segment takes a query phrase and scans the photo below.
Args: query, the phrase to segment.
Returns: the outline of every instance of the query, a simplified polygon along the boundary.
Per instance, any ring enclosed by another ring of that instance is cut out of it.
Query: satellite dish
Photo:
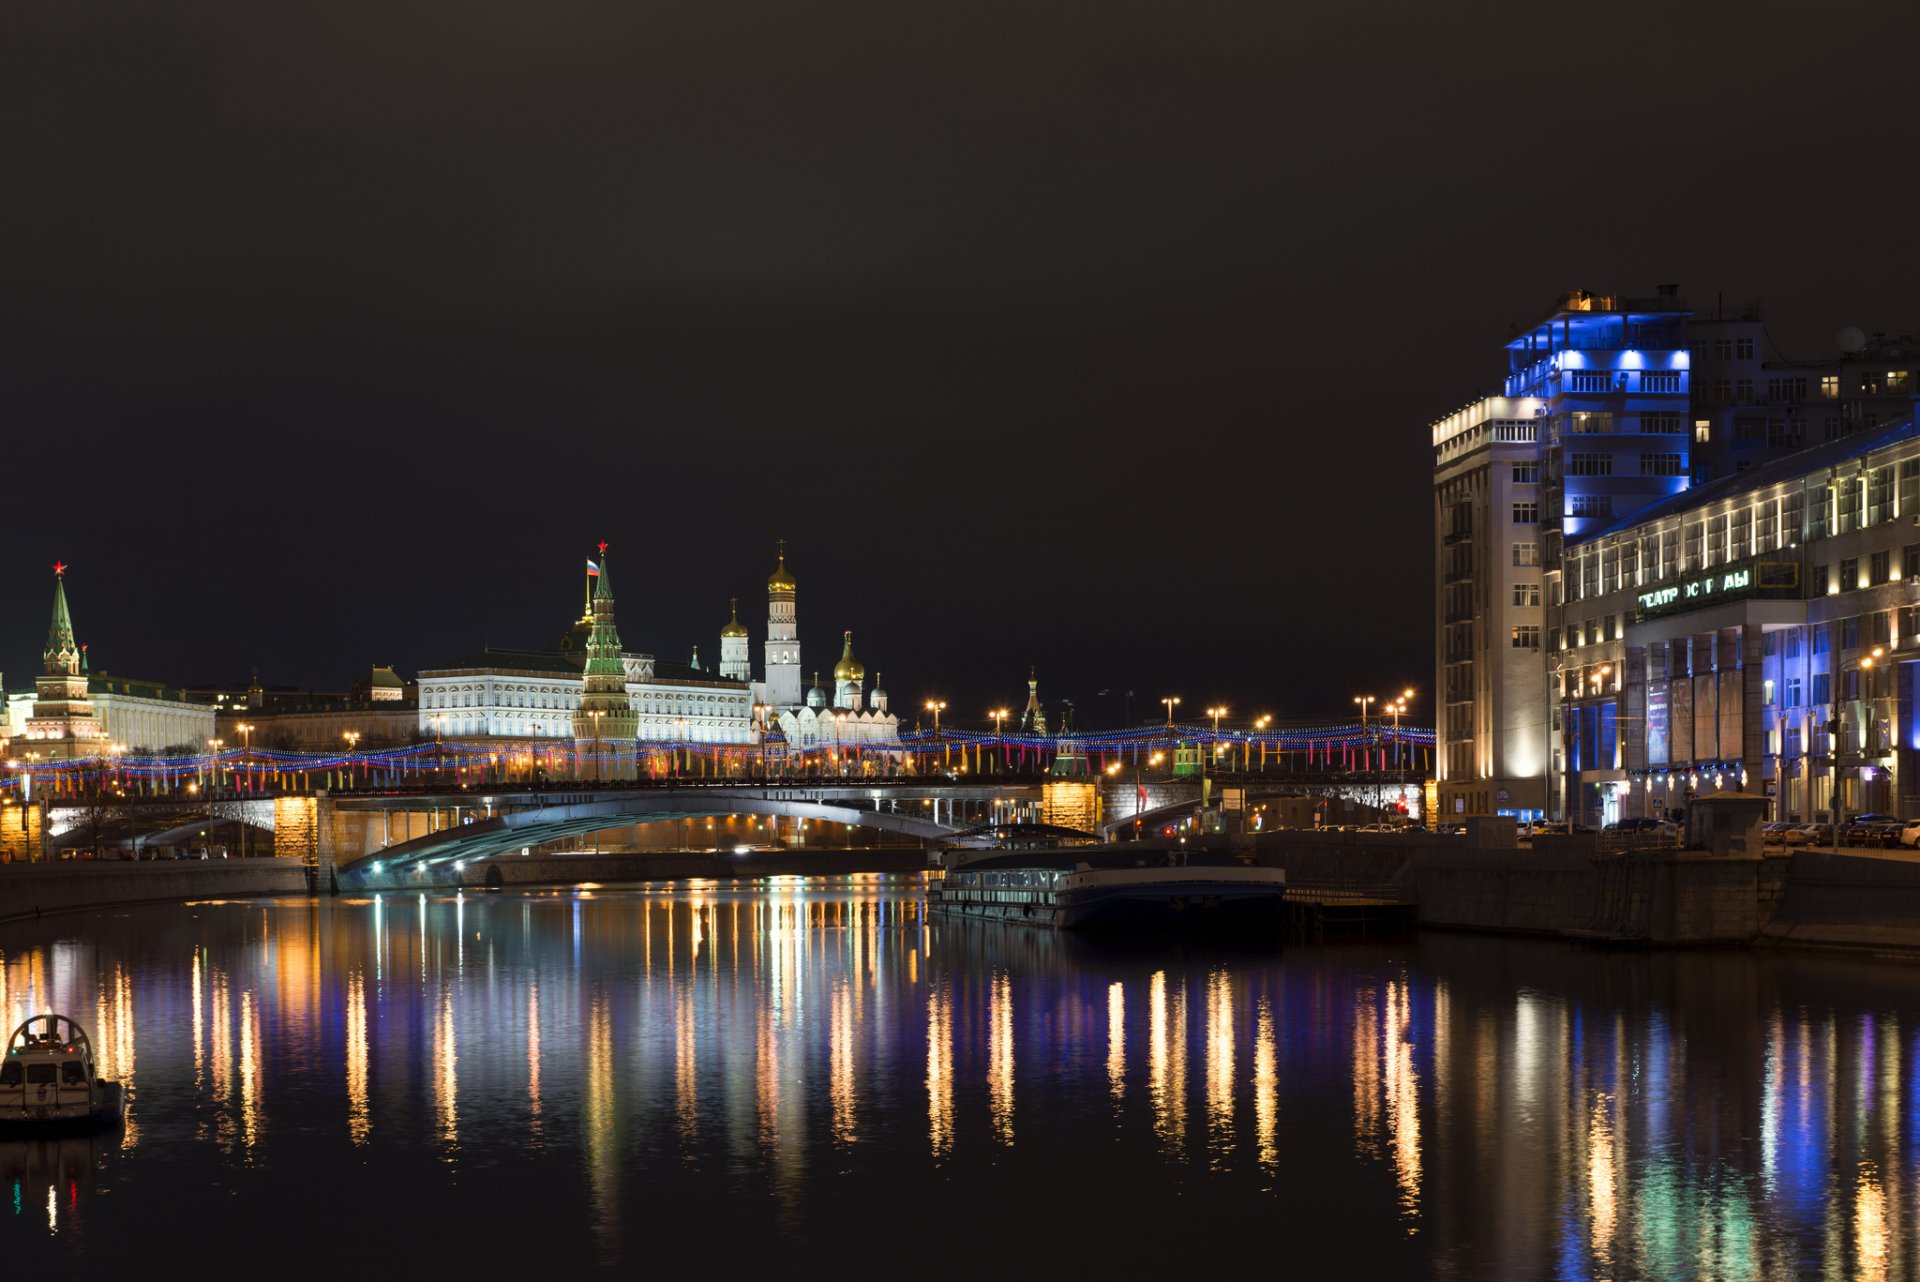
[[[1866,335],[1859,327],[1847,326],[1839,330],[1836,336],[1836,345],[1842,353],[1853,354],[1862,351],[1866,344]]]

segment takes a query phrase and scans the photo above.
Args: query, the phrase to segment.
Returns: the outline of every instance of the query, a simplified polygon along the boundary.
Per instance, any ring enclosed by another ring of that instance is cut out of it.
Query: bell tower
[[[800,646],[797,640],[796,582],[785,565],[784,551],[785,541],[780,539],[778,565],[768,581],[768,633],[765,645],[765,698],[767,703],[777,708],[796,708],[802,703]]]

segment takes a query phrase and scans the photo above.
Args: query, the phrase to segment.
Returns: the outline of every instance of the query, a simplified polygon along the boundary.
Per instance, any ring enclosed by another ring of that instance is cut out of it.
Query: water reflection
[[[0,1149],[0,1211],[51,1243],[81,1237],[102,1260],[189,1217],[188,1193],[307,1172],[432,1219],[473,1205],[553,1223],[541,1244],[556,1264],[646,1264],[667,1227],[727,1206],[729,1247],[819,1241],[823,1228],[922,1223],[930,1204],[1073,1199],[1138,1215],[1173,1198],[1218,1241],[1340,1219],[1355,1274],[1547,1277],[1909,1278],[1920,1272],[1920,1081],[1904,971],[1845,960],[1732,955],[1616,956],[1521,942],[1440,937],[1383,947],[1224,951],[1189,944],[1126,948],[1020,928],[926,920],[914,884],[792,882],[751,893],[714,889],[208,905],[21,926],[0,935],[0,1007],[12,1023],[43,1007],[90,1017],[102,1069],[138,1085],[132,1125],[88,1151]],[[486,1266],[487,1252],[447,1233],[434,1238],[449,1263]]]
[[[1186,1025],[1184,989],[1175,989],[1170,996],[1167,972],[1156,969],[1149,981],[1149,1091],[1152,1104],[1154,1130],[1166,1152],[1184,1157],[1186,1094]]]
[[[926,1040],[926,1086],[928,1094],[929,1140],[933,1156],[939,1158],[946,1156],[953,1146],[953,1113],[954,1099],[951,1009],[946,988],[937,986],[929,991]]]
[[[995,1137],[1002,1143],[1012,1145],[1014,1136],[1013,1116],[1014,1100],[1014,1038],[1012,980],[1005,972],[996,972],[992,978],[989,1013],[988,1060],[989,1101]]]

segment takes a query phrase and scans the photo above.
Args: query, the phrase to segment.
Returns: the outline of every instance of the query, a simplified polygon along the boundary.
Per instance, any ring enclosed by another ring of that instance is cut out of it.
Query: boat
[[[0,1130],[10,1131],[80,1128],[115,1124],[122,1119],[125,1093],[122,1084],[99,1077],[89,1036],[77,1022],[63,1015],[45,1014],[29,1017],[13,1031],[0,1062]]]
[[[928,893],[928,910],[937,914],[1022,922],[1061,929],[1133,928],[1217,928],[1281,923],[1284,909],[1285,875],[1281,869],[1252,866],[1233,856],[1178,847],[1143,849],[1135,843],[1117,848],[1081,848],[995,853],[955,863]]]

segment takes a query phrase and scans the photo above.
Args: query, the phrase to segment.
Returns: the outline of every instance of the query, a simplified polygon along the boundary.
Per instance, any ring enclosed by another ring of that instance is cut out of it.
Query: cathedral
[[[878,681],[868,690],[864,665],[855,657],[851,631],[843,633],[841,657],[832,670],[831,695],[818,679],[804,691],[797,625],[797,583],[786,565],[784,542],[768,584],[768,621],[761,678],[752,676],[750,631],[740,620],[737,597],[720,635],[718,667],[703,670],[695,647],[689,663],[681,664],[624,649],[614,621],[614,600],[604,544],[597,563],[589,559],[587,606],[572,628],[544,651],[495,649],[423,670],[418,678],[420,730],[437,737],[567,744],[583,777],[632,777],[635,756],[607,750],[616,744],[662,747],[762,744],[795,752],[898,746],[898,722]]]
[[[763,717],[762,734],[777,734],[791,751],[898,746],[898,718],[889,710],[888,698],[876,675],[874,689],[866,691],[866,669],[854,655],[851,630],[843,633],[843,651],[832,671],[832,695],[821,684],[816,671],[812,685],[802,694],[800,646],[797,635],[797,583],[786,564],[783,540],[775,569],[768,581],[768,630],[765,645],[764,680],[754,684],[755,702]],[[745,674],[749,643],[747,630],[738,623],[737,607],[721,639],[724,672],[731,654],[737,671]]]

